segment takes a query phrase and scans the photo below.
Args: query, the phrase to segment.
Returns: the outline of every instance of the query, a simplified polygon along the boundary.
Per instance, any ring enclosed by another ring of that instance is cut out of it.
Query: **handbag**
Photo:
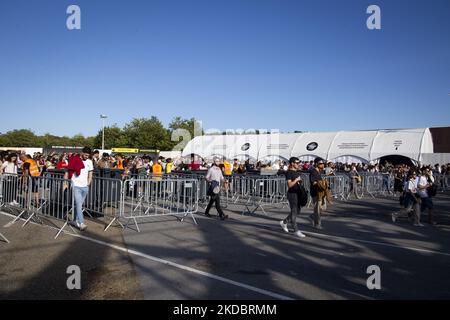
[[[220,185],[218,181],[213,180],[210,185],[208,189],[207,195],[212,197],[215,196],[220,193]]]

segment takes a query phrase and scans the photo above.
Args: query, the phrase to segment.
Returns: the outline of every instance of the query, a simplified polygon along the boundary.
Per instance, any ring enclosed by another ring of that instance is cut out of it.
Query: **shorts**
[[[432,199],[428,197],[421,199],[421,211],[423,211],[427,209],[433,209],[434,207],[434,205]]]

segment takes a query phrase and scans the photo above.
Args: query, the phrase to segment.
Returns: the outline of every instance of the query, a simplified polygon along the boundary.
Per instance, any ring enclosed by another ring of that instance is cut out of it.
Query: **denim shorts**
[[[434,207],[432,199],[428,197],[421,199],[421,211],[423,211],[428,208],[429,209],[433,209]]]

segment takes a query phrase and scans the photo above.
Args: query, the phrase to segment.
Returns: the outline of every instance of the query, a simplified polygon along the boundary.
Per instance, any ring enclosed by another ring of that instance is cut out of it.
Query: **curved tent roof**
[[[379,130],[378,132],[372,148],[370,157],[373,159],[378,159],[384,156],[391,155],[399,155],[408,157],[416,161],[422,161],[423,154],[428,153],[433,153],[433,142],[430,130],[428,128],[424,129],[413,129],[391,130]]]
[[[183,151],[183,157],[193,153],[207,159],[216,156],[224,156],[229,159],[237,158],[258,160],[266,158],[278,158],[289,159],[292,155],[304,160],[309,160],[319,156],[327,160],[337,161],[368,162],[389,155],[401,155],[416,161],[421,161],[424,154],[433,153],[433,140],[429,128],[421,129],[404,129],[382,130],[352,131],[328,132],[282,133],[251,135],[238,135],[200,136],[196,137],[188,143]]]
[[[305,133],[299,134],[298,138],[295,143],[291,152],[292,156],[298,157],[303,160],[310,160],[316,157],[320,157],[326,159],[328,156],[328,152],[336,134],[335,132],[309,132]]]
[[[299,136],[299,134],[293,133],[289,133],[285,134],[276,134],[260,135],[265,138],[260,140],[260,146],[258,155],[258,159],[281,158],[287,160],[291,157],[293,147],[295,143]]]

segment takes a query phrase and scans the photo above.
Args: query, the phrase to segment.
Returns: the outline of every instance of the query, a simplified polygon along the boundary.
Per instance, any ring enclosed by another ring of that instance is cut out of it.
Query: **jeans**
[[[297,216],[299,216],[301,208],[298,199],[298,194],[296,193],[289,193],[288,192],[287,197],[290,207],[290,213],[283,222],[286,224],[291,223],[292,226],[294,230],[294,232],[298,232],[298,227],[296,221]]]
[[[82,206],[88,194],[89,188],[87,187],[74,187],[74,191],[73,189],[74,194],[75,206],[76,219],[80,224],[84,224],[84,219]]]

